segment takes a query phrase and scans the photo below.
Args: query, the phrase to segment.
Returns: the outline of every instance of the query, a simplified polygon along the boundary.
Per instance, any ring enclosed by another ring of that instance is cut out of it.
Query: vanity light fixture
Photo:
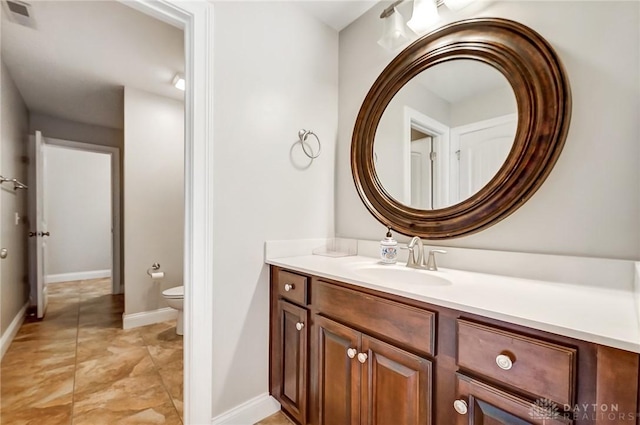
[[[424,32],[439,20],[438,7],[435,0],[414,0],[413,7],[413,11],[411,19],[407,21],[407,25],[411,30],[417,34]]]
[[[472,3],[474,0],[413,0],[413,9],[411,18],[407,21],[406,25],[415,33],[419,35],[425,32],[435,24],[439,20],[438,7],[444,4],[448,8],[453,11],[458,11]],[[383,19],[383,36],[377,41],[381,46],[389,50],[394,50],[410,40],[405,31],[405,24],[402,16],[398,11],[396,7],[406,0],[397,0],[388,7],[381,13],[380,18]]]
[[[179,73],[177,73],[174,77],[172,81],[172,83],[176,88],[185,92],[186,86],[185,80],[183,75]]]
[[[395,7],[386,8],[381,17],[383,20],[383,36],[378,40],[378,44],[388,50],[393,50],[406,43],[409,39],[405,30],[405,24],[402,16]],[[393,4],[400,3],[401,2],[397,2]]]

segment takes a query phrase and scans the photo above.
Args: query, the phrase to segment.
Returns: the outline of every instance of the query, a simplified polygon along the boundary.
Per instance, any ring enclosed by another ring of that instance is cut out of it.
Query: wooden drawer
[[[307,304],[308,300],[307,293],[307,277],[278,269],[277,272],[277,291],[279,295],[283,297],[299,304]]]
[[[464,320],[457,319],[457,362],[459,367],[484,376],[530,394],[535,397],[544,397],[561,404],[573,404],[574,397],[576,350],[558,345]],[[509,369],[503,369],[498,364],[497,356],[505,356],[513,363]]]
[[[318,312],[365,332],[430,355],[434,355],[435,327],[435,313],[374,296],[362,293],[321,281],[314,281],[313,288],[313,304]]]
[[[449,407],[452,416],[456,416],[456,425],[467,425],[471,422],[475,425],[492,424],[524,424],[549,425],[569,425],[572,421],[564,416],[563,407],[543,399],[532,402],[503,391],[457,372],[456,377],[456,399],[466,403],[467,413],[456,412],[454,406]]]

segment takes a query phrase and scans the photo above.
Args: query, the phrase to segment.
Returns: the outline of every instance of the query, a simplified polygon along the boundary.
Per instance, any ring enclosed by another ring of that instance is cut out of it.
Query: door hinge
[[[457,155],[457,160],[460,160],[461,152],[462,151],[459,150],[455,151],[456,157]]]

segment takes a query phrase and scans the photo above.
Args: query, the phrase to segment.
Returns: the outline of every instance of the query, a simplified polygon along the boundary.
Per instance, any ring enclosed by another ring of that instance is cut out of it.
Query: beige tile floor
[[[182,424],[183,370],[183,337],[175,335],[175,322],[167,322],[129,330],[122,330],[123,295],[110,295],[111,282],[107,278],[54,284],[50,285],[49,307],[43,321],[28,318],[22,326],[2,361],[0,369],[0,425],[47,425]]]
[[[287,418],[286,415],[281,412],[279,412],[266,418],[254,425],[294,425],[294,423]]]

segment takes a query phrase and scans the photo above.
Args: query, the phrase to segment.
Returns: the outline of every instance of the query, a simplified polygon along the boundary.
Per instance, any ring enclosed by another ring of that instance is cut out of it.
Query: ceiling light
[[[179,73],[177,73],[174,77],[172,81],[172,83],[176,88],[180,90],[185,91],[186,87],[186,83],[183,75]]]
[[[411,19],[407,22],[407,26],[417,34],[423,33],[439,20],[439,16],[436,1],[434,0],[414,0],[413,5],[413,11]],[[460,2],[464,0],[456,0]]]
[[[378,40],[378,44],[389,50],[394,50],[405,43],[409,40],[405,30],[405,24],[402,16],[394,7],[383,18],[383,36]]]

